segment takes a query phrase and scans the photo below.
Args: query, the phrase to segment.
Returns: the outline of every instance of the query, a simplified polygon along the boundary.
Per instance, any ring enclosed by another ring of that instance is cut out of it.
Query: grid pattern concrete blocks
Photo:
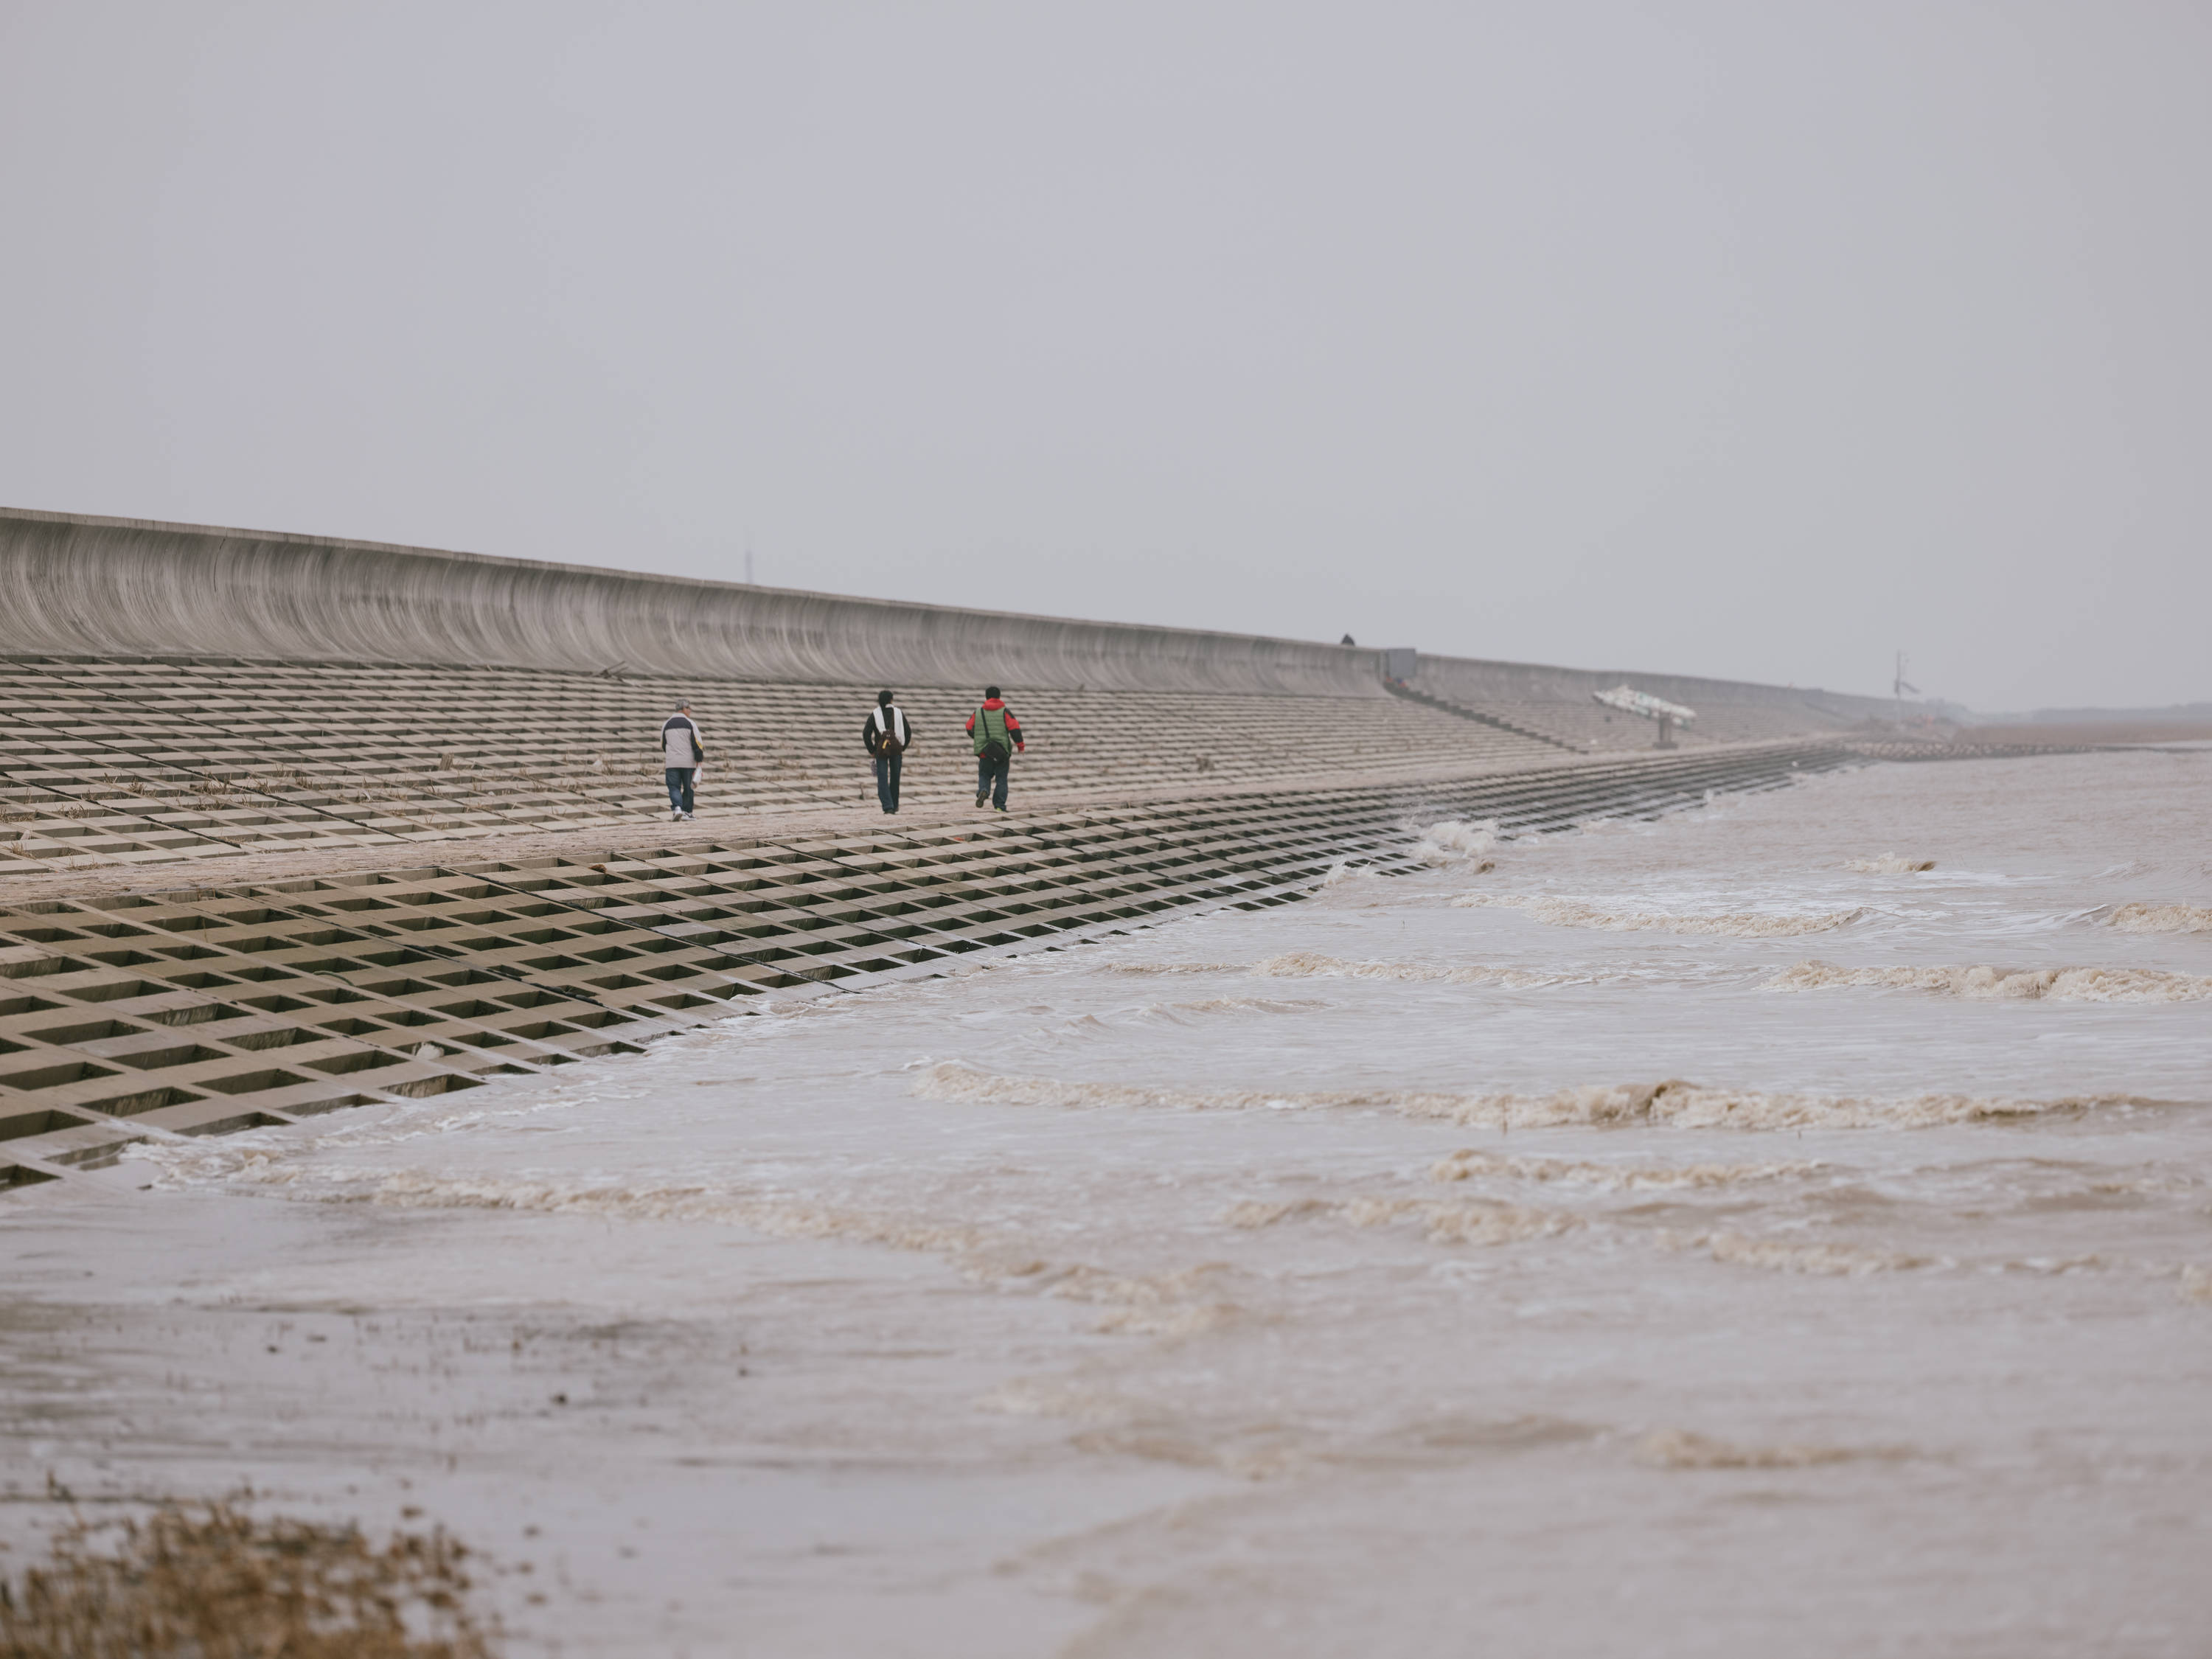
[[[1446,817],[1497,820],[1506,830],[1557,829],[1595,817],[1651,817],[1723,790],[1767,789],[1850,758],[1833,746],[1779,746],[1501,774],[1452,781],[1233,793],[1200,805],[1069,811],[1030,820],[771,842],[678,842],[579,859],[418,865],[366,873],[21,902],[0,908],[0,1188],[42,1182],[113,1161],[135,1140],[283,1125],[352,1105],[466,1090],[490,1077],[542,1072],[750,1008],[777,994],[836,994],[977,959],[1125,931],[1197,906],[1270,906],[1305,896],[1334,864],[1354,858],[1386,874],[1413,867],[1412,827]]]
[[[658,730],[679,702],[691,702],[711,752],[702,793],[716,811],[872,803],[872,768],[859,738],[876,686],[780,684],[416,665],[44,658],[0,660],[0,872],[167,862],[296,845],[365,846],[647,821],[667,816]],[[1396,699],[1040,690],[1008,686],[1030,739],[1016,776],[1024,802],[1050,805],[1097,793],[1197,782],[1224,789],[1364,775],[1510,768],[1559,757],[1550,745]],[[972,748],[962,728],[979,693],[900,688],[917,740],[905,761],[904,799],[921,809],[956,806],[975,789]]]

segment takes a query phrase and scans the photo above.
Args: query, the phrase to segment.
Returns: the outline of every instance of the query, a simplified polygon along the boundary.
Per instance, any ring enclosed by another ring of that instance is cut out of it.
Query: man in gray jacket
[[[703,764],[704,754],[699,727],[690,716],[690,705],[688,701],[680,705],[678,712],[665,722],[661,733],[666,785],[672,806],[672,822],[686,821],[693,818],[695,779],[698,769]]]

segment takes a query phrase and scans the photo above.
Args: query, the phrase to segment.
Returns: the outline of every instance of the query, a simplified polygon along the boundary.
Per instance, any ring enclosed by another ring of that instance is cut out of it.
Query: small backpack
[[[899,722],[895,708],[882,708],[878,711],[882,719],[883,728],[877,739],[876,749],[878,755],[887,757],[895,757],[902,754],[906,745],[898,734]]]

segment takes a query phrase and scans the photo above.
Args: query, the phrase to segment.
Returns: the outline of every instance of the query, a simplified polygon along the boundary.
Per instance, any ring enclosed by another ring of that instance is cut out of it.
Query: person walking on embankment
[[[975,804],[980,809],[989,797],[997,811],[1006,811],[1012,756],[1026,749],[1019,722],[1002,699],[1000,687],[987,686],[983,703],[969,718],[965,727],[972,739],[978,761],[978,785]]]
[[[691,717],[690,702],[686,700],[664,725],[661,733],[666,785],[672,807],[672,822],[691,820],[694,816],[696,776],[705,758],[699,727]]]
[[[864,745],[874,757],[878,794],[883,812],[895,815],[898,810],[902,754],[912,744],[911,728],[892,691],[886,690],[878,693],[878,706],[865,718],[862,735]]]

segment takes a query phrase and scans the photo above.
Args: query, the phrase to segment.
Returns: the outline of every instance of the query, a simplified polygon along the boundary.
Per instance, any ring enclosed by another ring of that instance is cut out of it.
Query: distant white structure
[[[1594,701],[1613,708],[1656,721],[1659,729],[1655,747],[1662,749],[1674,747],[1673,729],[1675,725],[1686,725],[1696,719],[1695,711],[1623,684],[1609,690],[1593,692]]]

